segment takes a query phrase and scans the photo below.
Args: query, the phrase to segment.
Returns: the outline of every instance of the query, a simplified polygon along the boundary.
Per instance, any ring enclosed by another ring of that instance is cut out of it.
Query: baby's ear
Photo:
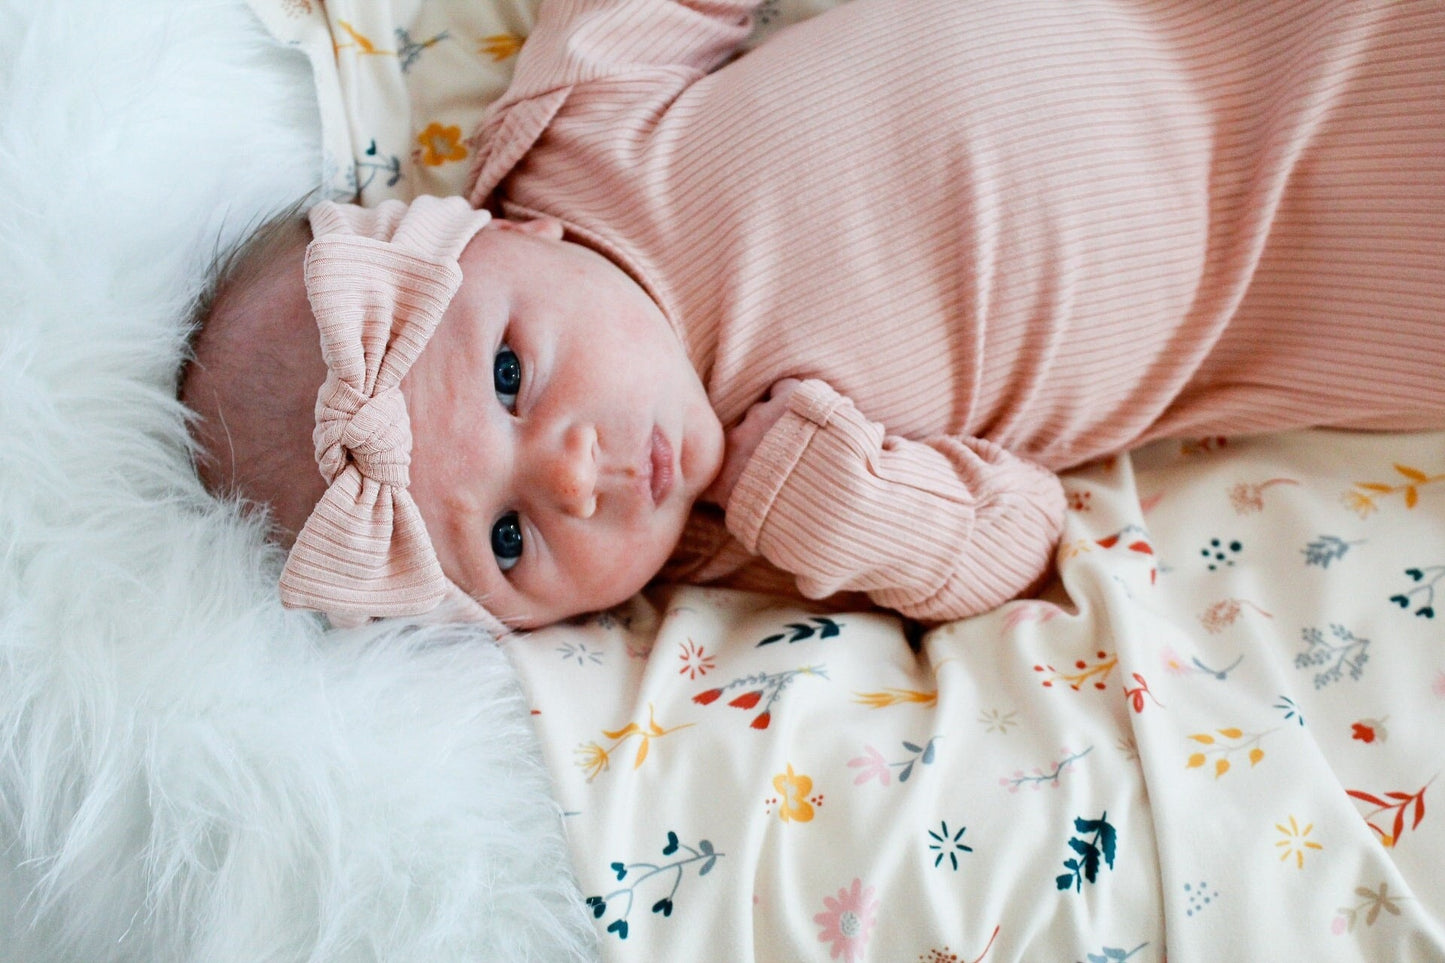
[[[498,229],[511,231],[552,240],[562,240],[564,229],[562,223],[554,217],[542,217],[524,221],[520,221],[497,218],[492,221],[491,225]]]

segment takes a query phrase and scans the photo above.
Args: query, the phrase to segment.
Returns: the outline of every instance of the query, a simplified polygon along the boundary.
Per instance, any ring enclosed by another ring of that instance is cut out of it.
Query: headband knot
[[[376,616],[419,615],[433,611],[448,597],[464,603],[458,614],[499,627],[495,620],[444,575],[417,505],[408,490],[412,432],[401,382],[435,331],[462,280],[457,256],[491,218],[459,198],[419,197],[410,204],[389,200],[373,210],[323,201],[309,213],[314,238],[306,252],[305,282],[328,374],[317,395],[313,440],[318,468],[329,486],[298,535],[281,574],[281,594],[284,605],[325,611],[334,623],[348,626]]]
[[[408,471],[412,441],[408,412],[400,386],[389,387],[368,399],[344,383],[329,377],[318,398],[315,435],[316,459],[322,475],[330,484],[351,461],[362,476],[380,483],[405,489],[410,481]]]

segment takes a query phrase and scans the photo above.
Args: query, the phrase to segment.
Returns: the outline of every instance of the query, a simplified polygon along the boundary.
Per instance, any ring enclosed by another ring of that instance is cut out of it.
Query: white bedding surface
[[[1304,434],[1163,444],[1066,477],[1072,508],[1059,557],[1059,581],[1041,598],[928,632],[915,653],[897,620],[880,614],[821,614],[785,601],[696,588],[665,590],[579,625],[557,627],[505,646],[522,676],[564,811],[576,867],[609,960],[1165,960],[1445,960],[1445,818],[1436,813],[1445,758],[1445,649],[1435,593],[1445,582],[1445,435]]]
[[[203,492],[191,466],[175,384],[193,300],[213,254],[319,187],[317,114],[304,60],[274,46],[241,0],[46,0],[0,0],[0,464],[0,962],[57,963],[581,961],[593,958],[594,937],[571,879],[562,828],[514,674],[480,629],[384,625],[327,634],[314,616],[282,611],[275,587],[280,560],[256,524]]]

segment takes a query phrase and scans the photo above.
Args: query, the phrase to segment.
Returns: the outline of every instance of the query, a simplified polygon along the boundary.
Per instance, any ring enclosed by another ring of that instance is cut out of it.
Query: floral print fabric
[[[499,0],[471,2],[444,0],[248,0],[251,7],[271,35],[308,56],[317,88],[323,139],[324,184],[331,197],[372,206],[391,198],[409,200],[421,194],[449,195],[465,193],[474,155],[465,138],[477,127],[487,106],[507,89],[515,59],[530,32],[539,0]],[[781,27],[836,5],[840,0],[765,0],[755,17],[754,44]]]
[[[528,693],[569,831],[576,868],[608,960],[896,961],[1253,959],[1420,960],[1445,958],[1445,895],[1437,881],[1445,846],[1438,777],[1445,768],[1445,646],[1434,593],[1445,577],[1445,436],[1308,433],[1164,443],[1065,476],[1071,509],[1055,582],[1041,597],[916,635],[889,614],[825,612],[782,599],[689,587],[656,590],[617,610],[506,643]]]

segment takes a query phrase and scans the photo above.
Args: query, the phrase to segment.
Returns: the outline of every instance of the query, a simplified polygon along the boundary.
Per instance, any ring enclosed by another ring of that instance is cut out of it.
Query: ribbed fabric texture
[[[810,402],[840,396],[823,425],[794,410],[763,444],[728,511],[728,528],[747,548],[790,570],[808,595],[853,588],[923,618],[957,617],[997,603],[1033,581],[1047,563],[1063,500],[1027,461],[1056,471],[1166,435],[1232,433],[1325,424],[1403,429],[1445,425],[1445,8],[1435,0],[857,0],[791,29],[713,73],[745,35],[750,3],[643,0],[548,0],[519,60],[513,86],[480,125],[474,203],[494,202],[514,215],[548,213],[634,275],[658,301],[684,341],[725,424],[736,420],[781,377],[817,379]],[[736,568],[742,556],[699,525],[683,546],[712,556],[698,578]]]
[[[329,487],[303,527],[288,556],[279,584],[285,605],[324,611],[336,624],[354,624],[371,617],[427,614],[449,601],[447,616],[485,622],[495,629],[498,623],[445,576],[408,487],[412,445],[410,419],[399,384],[433,334],[463,278],[456,257],[490,217],[458,199],[421,198],[410,206],[394,200],[371,210],[331,203],[318,204],[309,214],[314,237],[306,253],[305,282],[329,375],[318,393],[314,438],[318,466]]]

